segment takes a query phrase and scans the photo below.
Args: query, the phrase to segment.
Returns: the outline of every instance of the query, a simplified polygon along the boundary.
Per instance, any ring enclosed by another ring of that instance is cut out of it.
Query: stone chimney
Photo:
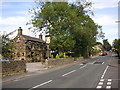
[[[39,39],[43,40],[42,39],[42,34],[40,34],[39,37]]]
[[[18,30],[18,35],[22,35],[22,30],[20,26]]]

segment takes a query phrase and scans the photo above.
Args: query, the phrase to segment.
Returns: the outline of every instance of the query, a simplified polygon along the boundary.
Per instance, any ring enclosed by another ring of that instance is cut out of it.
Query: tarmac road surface
[[[109,89],[114,88],[118,88],[118,80],[119,82],[118,73],[118,67],[114,67],[110,66],[109,65],[110,60],[114,60],[118,58],[113,58],[112,53],[110,53],[106,56],[99,56],[90,60],[82,62],[83,63],[78,63],[73,65],[69,65],[63,68],[52,70],[49,71],[41,74],[25,78],[13,81],[6,83],[3,84],[3,88],[28,88],[26,89],[31,90],[37,88],[92,88],[99,89],[104,88]]]

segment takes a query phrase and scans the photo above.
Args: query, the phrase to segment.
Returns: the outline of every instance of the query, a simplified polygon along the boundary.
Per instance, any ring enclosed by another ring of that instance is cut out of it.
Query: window
[[[24,53],[22,53],[22,56],[24,56]]]
[[[17,56],[20,57],[20,53],[18,51]]]

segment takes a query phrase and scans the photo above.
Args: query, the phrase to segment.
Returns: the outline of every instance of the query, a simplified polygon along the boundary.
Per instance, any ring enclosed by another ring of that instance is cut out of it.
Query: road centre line
[[[103,79],[104,76],[109,66],[107,66],[102,75],[101,79]]]
[[[52,80],[48,80],[50,81],[47,81],[41,84],[35,86],[30,89],[27,90],[33,90],[31,89],[37,88],[44,85],[49,83],[53,81]]]
[[[104,62],[101,63],[104,64]]]
[[[79,68],[81,69],[87,66],[87,64],[81,67]]]
[[[92,63],[93,65],[96,61],[96,60]]]
[[[72,70],[74,71],[71,71],[61,76],[63,76],[63,77],[72,73],[76,71],[77,70]]]

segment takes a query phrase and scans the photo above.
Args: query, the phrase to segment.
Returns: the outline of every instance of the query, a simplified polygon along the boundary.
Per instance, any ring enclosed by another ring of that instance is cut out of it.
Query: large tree
[[[2,51],[1,53],[3,57],[12,58],[12,55],[13,51],[12,50],[14,47],[12,43],[12,40],[8,37],[13,34],[16,30],[7,34],[4,33],[3,35],[0,35],[0,40],[1,42],[0,47]]]
[[[103,42],[103,48],[108,51],[112,49],[112,47],[108,41],[108,39],[104,39]]]
[[[58,50],[58,52],[73,51],[74,51],[76,56],[79,56],[80,54],[85,57],[87,57],[91,47],[96,42],[97,36],[99,33],[98,29],[101,29],[101,27],[95,23],[94,22],[90,17],[88,14],[90,11],[90,9],[91,3],[90,3],[82,1],[74,3],[62,2],[37,2],[38,5],[37,12],[35,8],[31,11],[34,12],[32,21],[33,27],[36,27],[38,31],[42,31],[44,27],[45,32],[50,34],[51,38],[51,43],[50,45],[52,50]],[[102,31],[99,32],[102,33]]]
[[[115,48],[119,58],[120,58],[120,39],[115,39],[113,42],[113,47]]]

